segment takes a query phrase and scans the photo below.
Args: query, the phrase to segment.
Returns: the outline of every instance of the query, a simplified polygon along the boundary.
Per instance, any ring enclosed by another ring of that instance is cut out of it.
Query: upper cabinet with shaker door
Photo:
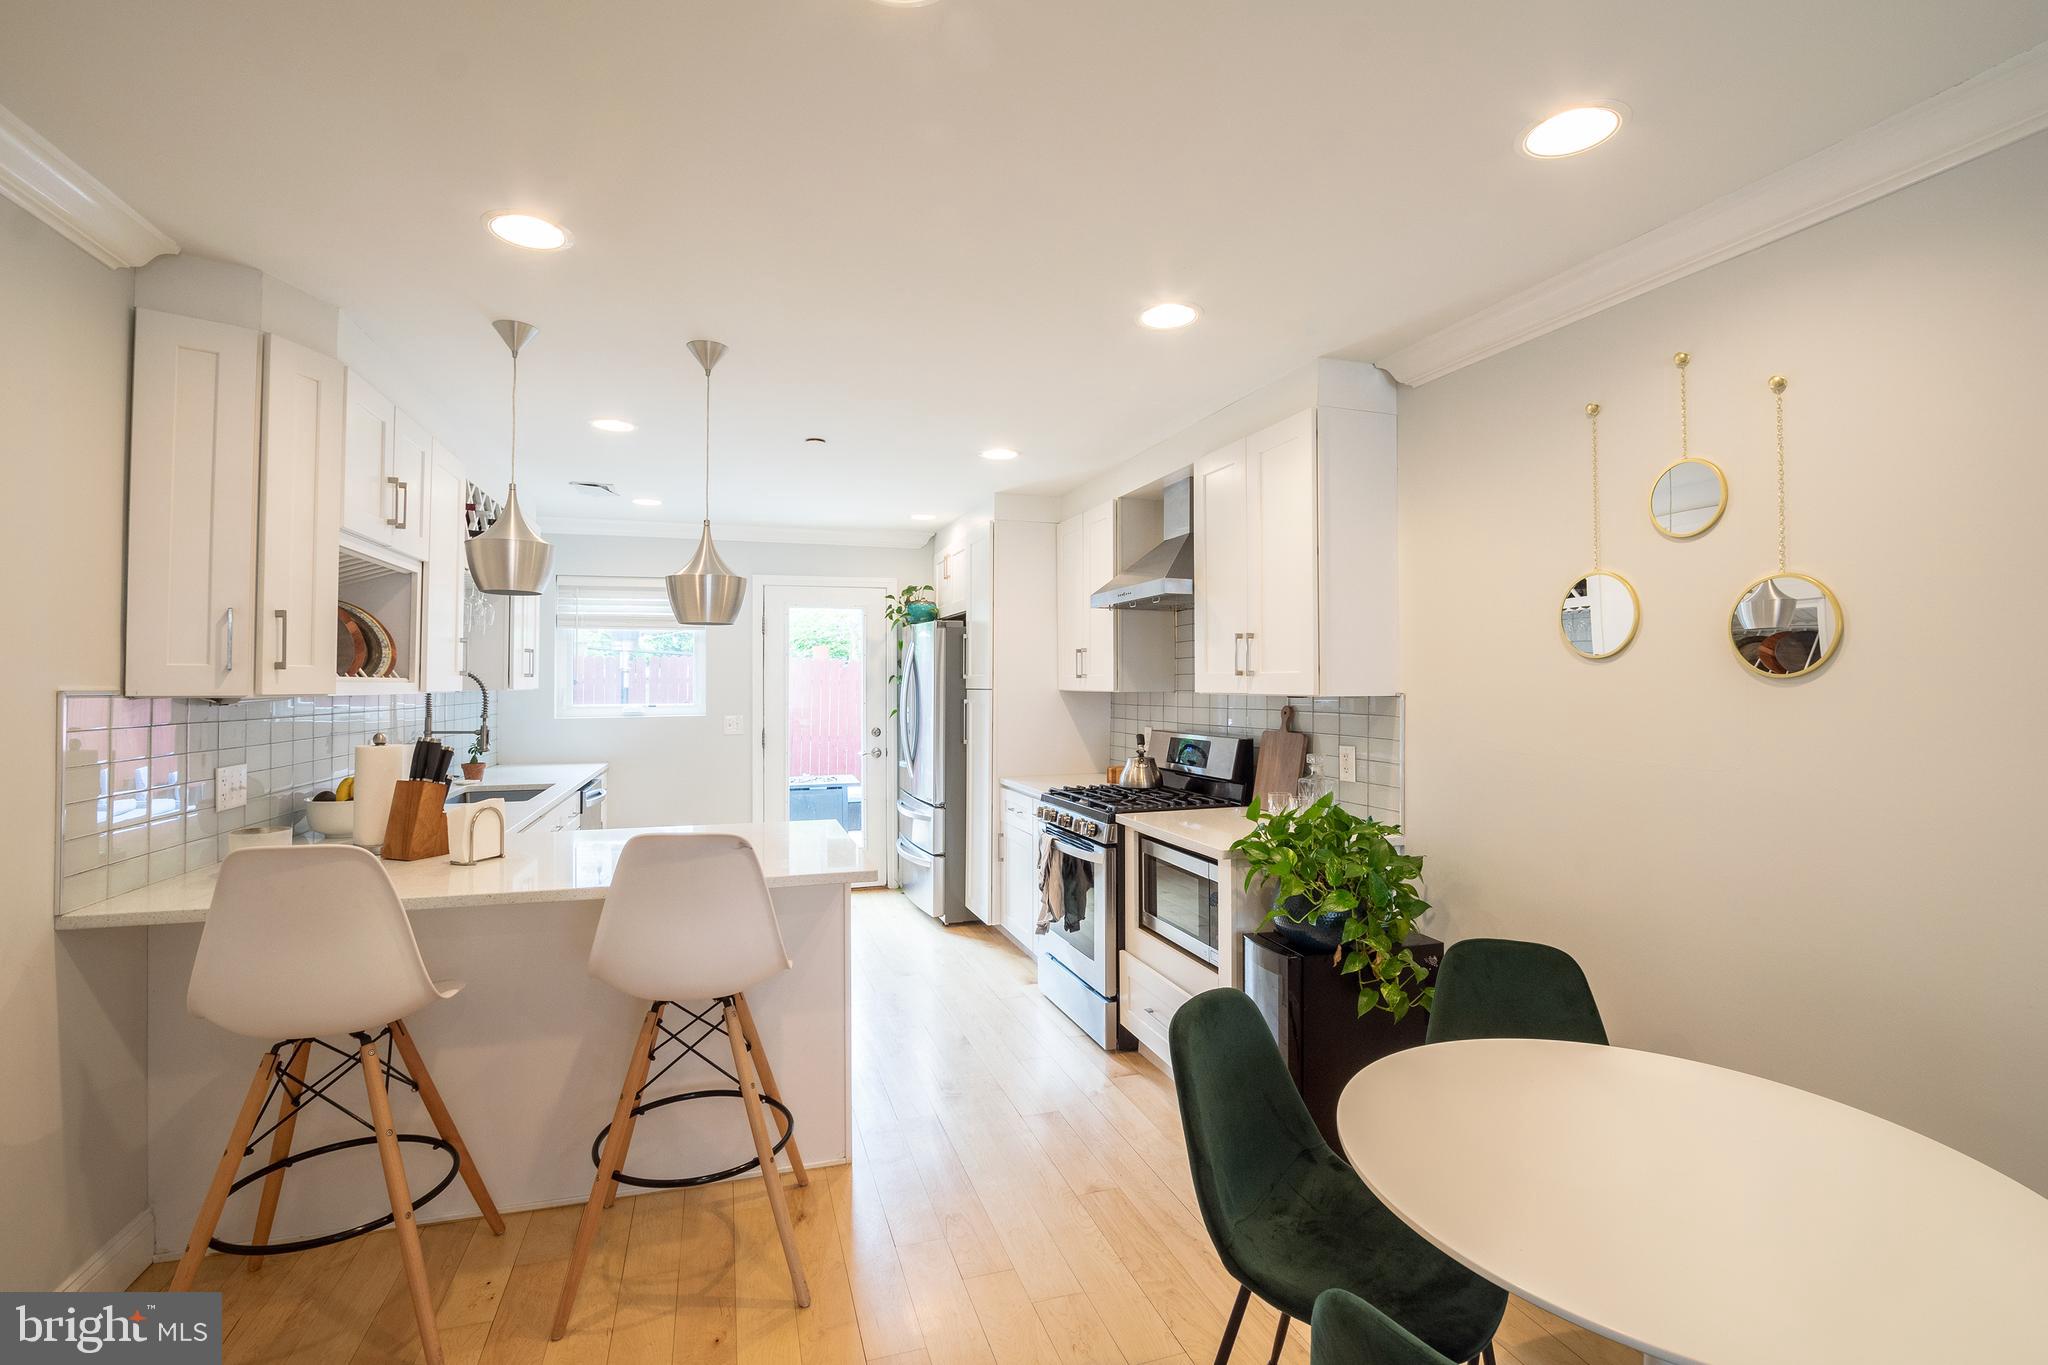
[[[132,399],[125,689],[130,696],[246,696],[254,693],[259,649],[255,627],[258,471],[261,394],[261,336],[256,331],[138,308],[135,321]]]
[[[421,508],[429,534],[420,661],[420,686],[428,692],[462,691],[466,669],[465,604],[467,517],[466,484],[462,467],[445,447],[434,441],[431,452],[431,470]]]
[[[345,371],[340,361],[275,335],[266,337],[258,542],[256,637],[262,642],[256,658],[255,692],[269,695],[325,695],[334,691],[338,542],[344,454]]]
[[[1203,457],[1195,464],[1192,521],[1195,541],[1194,680],[1198,693],[1246,692],[1291,695],[1391,695],[1399,690],[1393,386],[1377,369],[1323,361],[1341,381],[1328,385],[1343,401],[1305,411]]]
[[[540,642],[540,598],[536,596],[490,596],[487,622],[472,627],[467,652],[468,671],[475,672],[484,685],[491,690],[519,691],[537,689]]]
[[[427,505],[431,475],[431,439],[424,429],[356,373],[348,374],[347,444],[342,515],[342,528],[360,538],[417,560],[426,558],[429,538]]]
[[[1134,500],[1138,508],[1151,507],[1151,520],[1125,518],[1119,500],[1111,500],[1061,522],[1056,530],[1057,684],[1062,691],[1168,690],[1173,684],[1173,613],[1164,611],[1096,608],[1089,603],[1092,595],[1118,573],[1126,560],[1148,549],[1159,540],[1157,505]]]
[[[993,526],[984,520],[969,531],[966,544],[965,655],[965,687],[971,690],[986,689],[993,687]]]

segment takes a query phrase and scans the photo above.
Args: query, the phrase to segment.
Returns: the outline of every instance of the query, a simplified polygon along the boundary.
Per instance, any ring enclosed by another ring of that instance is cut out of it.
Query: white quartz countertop
[[[512,764],[487,766],[483,780],[475,783],[458,780],[450,782],[451,793],[480,788],[487,790],[494,788],[545,786],[547,790],[529,800],[505,803],[511,831],[516,832],[529,826],[540,816],[575,794],[585,783],[607,771],[607,765],[602,763],[577,764]]]
[[[469,866],[454,865],[445,857],[383,864],[408,911],[515,904],[594,902],[604,899],[620,849],[635,834],[655,832],[735,833],[753,845],[770,888],[872,881],[878,875],[873,859],[834,821],[800,822],[670,826],[657,829],[606,829],[516,833],[509,838],[505,857]],[[56,918],[60,931],[203,922],[210,907],[218,871],[216,866],[148,886]]]
[[[1254,824],[1246,815],[1247,807],[1229,807],[1173,812],[1147,812],[1120,814],[1117,823],[1148,837],[1219,860],[1230,859],[1229,846],[1252,830]]]
[[[1070,774],[1058,776],[1008,776],[1001,779],[1001,785],[1033,797],[1041,796],[1048,789],[1061,786],[1097,785],[1105,781],[1104,773],[1098,771],[1078,775]]]

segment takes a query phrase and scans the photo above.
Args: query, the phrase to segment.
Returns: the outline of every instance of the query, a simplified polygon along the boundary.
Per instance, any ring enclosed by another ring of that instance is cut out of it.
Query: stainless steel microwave
[[[1147,837],[1139,840],[1138,893],[1139,927],[1213,967],[1219,963],[1221,900],[1220,871],[1218,862]]]

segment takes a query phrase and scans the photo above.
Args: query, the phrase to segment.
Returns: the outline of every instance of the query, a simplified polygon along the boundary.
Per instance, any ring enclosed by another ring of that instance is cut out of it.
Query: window
[[[702,716],[706,713],[704,682],[707,649],[705,629],[677,625],[660,579],[557,577],[557,718]]]

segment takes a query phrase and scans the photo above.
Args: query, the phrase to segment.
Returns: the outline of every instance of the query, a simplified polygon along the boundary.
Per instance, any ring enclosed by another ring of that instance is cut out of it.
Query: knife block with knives
[[[408,862],[449,853],[448,823],[445,806],[449,790],[447,776],[454,759],[454,749],[424,739],[415,746],[409,777],[395,784],[382,851],[383,859]]]

